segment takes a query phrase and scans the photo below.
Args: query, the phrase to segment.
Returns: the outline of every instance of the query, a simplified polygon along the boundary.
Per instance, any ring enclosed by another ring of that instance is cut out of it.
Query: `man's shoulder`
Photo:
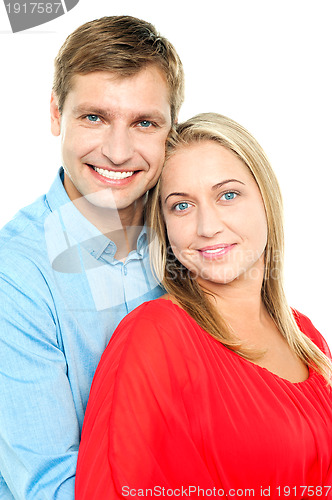
[[[33,233],[39,230],[40,227],[44,225],[45,217],[51,212],[46,202],[46,195],[43,195],[29,205],[19,210],[14,216],[0,231],[0,252],[6,245],[10,245],[13,239],[25,238],[32,239]]]
[[[17,252],[22,244],[27,248],[40,246],[40,239],[43,238],[46,221],[48,217],[54,210],[58,210],[61,206],[69,201],[69,199],[64,189],[62,182],[62,176],[63,170],[61,167],[47,194],[42,195],[32,203],[18,211],[14,217],[0,231],[0,254],[3,255],[12,251]]]
[[[31,204],[21,209],[0,231],[0,273],[7,273],[12,267],[19,271],[21,262],[26,266],[28,261],[37,260],[42,251],[45,246],[44,239],[44,226],[46,217],[51,213],[46,201],[46,195],[43,195]]]

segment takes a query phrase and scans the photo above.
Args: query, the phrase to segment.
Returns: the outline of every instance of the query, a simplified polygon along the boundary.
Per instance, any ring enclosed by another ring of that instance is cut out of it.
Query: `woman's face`
[[[235,280],[262,280],[264,271],[264,252],[267,241],[267,223],[263,201],[258,187],[251,173],[245,164],[229,150],[213,141],[205,141],[181,147],[167,161],[162,174],[161,187],[161,196],[163,212],[170,243],[177,259],[197,277],[200,284],[209,288],[209,283],[229,284]]]

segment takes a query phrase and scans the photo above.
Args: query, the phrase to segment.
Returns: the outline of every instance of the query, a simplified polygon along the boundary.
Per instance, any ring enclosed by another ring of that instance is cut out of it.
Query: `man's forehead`
[[[76,89],[81,84],[93,79],[98,79],[113,82],[119,82],[128,79],[132,78],[134,75],[123,76],[115,72],[109,71],[94,71],[86,73],[79,73],[75,74],[71,77],[70,86],[71,90]]]
[[[81,87],[87,87],[90,85],[94,86],[98,83],[103,84],[108,84],[116,86],[133,85],[143,85],[147,83],[156,87],[163,91],[168,92],[169,88],[165,73],[156,65],[149,65],[131,74],[123,74],[113,71],[95,71],[83,74],[81,73],[75,74],[71,77],[70,84],[70,90],[76,90]]]

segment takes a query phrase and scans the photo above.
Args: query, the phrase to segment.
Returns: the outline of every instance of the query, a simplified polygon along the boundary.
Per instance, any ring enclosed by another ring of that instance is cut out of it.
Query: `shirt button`
[[[116,251],[116,247],[114,243],[112,242],[110,242],[107,246],[104,251],[105,254],[110,255],[114,255]]]
[[[125,266],[123,266],[123,272],[126,277],[128,270],[127,272],[127,267]]]

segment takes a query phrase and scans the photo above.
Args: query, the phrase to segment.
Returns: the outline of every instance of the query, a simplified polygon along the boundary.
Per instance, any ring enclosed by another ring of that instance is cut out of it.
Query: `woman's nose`
[[[224,230],[224,225],[220,211],[217,207],[205,206],[200,208],[198,212],[197,229],[197,235],[209,238],[213,237],[216,234]]]

